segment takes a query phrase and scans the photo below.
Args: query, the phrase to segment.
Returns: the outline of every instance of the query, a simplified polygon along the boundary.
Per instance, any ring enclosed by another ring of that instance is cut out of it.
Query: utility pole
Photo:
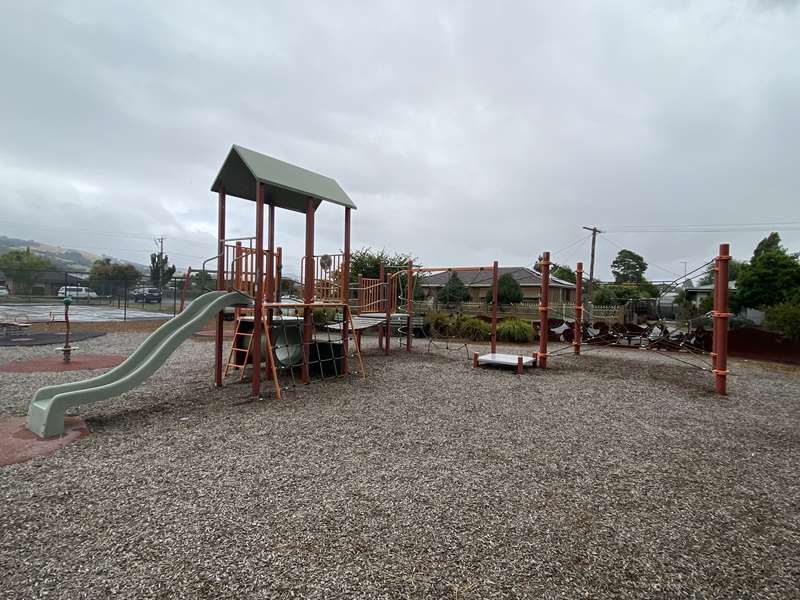
[[[684,266],[684,273],[683,286],[684,290],[686,288],[687,272],[687,267],[688,261],[680,261]]]
[[[581,228],[592,232],[590,266],[589,279],[587,287],[587,302],[589,309],[587,312],[588,321],[592,321],[592,297],[594,273],[595,259],[596,237],[598,233],[603,233],[596,226],[590,227],[584,226]]]

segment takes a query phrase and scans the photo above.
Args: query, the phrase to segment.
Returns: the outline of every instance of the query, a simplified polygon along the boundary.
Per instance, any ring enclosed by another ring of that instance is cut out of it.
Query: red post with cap
[[[575,319],[574,340],[573,342],[575,355],[580,355],[581,349],[582,334],[583,314],[582,283],[583,267],[583,263],[578,261],[576,268],[576,275],[575,314]]]
[[[257,398],[260,394],[261,360],[261,338],[263,327],[264,279],[263,241],[264,225],[264,204],[265,188],[262,182],[256,181],[256,189],[255,265],[255,296],[252,347],[252,358],[253,364],[251,386],[251,395]]]
[[[349,302],[349,291],[351,248],[351,207],[345,207],[344,226],[344,237],[342,266],[340,270],[340,300],[343,304],[342,320],[342,372],[344,375],[348,374],[349,332],[350,309]]]
[[[492,301],[491,324],[491,353],[494,354],[497,352],[497,315],[498,293],[498,271],[499,273],[498,261],[494,261],[492,267]]]
[[[716,259],[716,272],[714,288],[714,309],[712,314],[714,327],[713,334],[713,358],[716,392],[722,395],[726,394],[728,339],[728,322],[731,315],[728,311],[729,291],[729,261],[731,260],[729,244],[721,244],[719,248],[719,255]]]
[[[543,253],[541,263],[541,291],[539,307],[540,319],[540,339],[537,365],[543,369],[547,367],[547,351],[549,331],[549,294],[550,272],[550,251]]]
[[[313,303],[315,291],[314,229],[315,225],[315,207],[313,198],[309,197],[306,204],[305,272],[304,276],[303,301],[306,305]],[[311,306],[305,306],[303,310],[303,358],[301,379],[303,383],[310,383],[310,350],[313,338],[313,315]]]
[[[217,269],[217,290],[225,290],[225,237],[226,195],[224,187],[220,186],[218,194],[218,246]],[[222,387],[222,362],[224,323],[224,312],[220,311],[217,316],[215,342],[215,357],[214,361],[215,369],[215,387]]]

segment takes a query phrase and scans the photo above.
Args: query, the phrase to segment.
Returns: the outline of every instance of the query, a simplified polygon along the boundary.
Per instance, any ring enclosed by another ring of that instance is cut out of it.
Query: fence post
[[[497,315],[498,293],[498,261],[494,261],[492,267],[492,300],[491,323],[491,353],[496,355],[497,349]]]
[[[128,284],[127,279],[124,282],[124,288],[123,295],[124,293],[123,306],[123,321],[127,321],[127,300],[128,302],[127,284]]]

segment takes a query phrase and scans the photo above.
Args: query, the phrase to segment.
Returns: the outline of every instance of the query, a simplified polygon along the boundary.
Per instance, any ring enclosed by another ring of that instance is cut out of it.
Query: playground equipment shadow
[[[246,384],[211,388],[213,345],[191,339],[142,387],[81,411],[93,434],[49,457],[5,468],[0,479],[0,564],[7,566],[3,590],[11,596],[92,597],[264,597],[294,593],[306,597],[593,597],[792,596],[795,592],[800,539],[796,535],[800,454],[800,379],[795,371],[732,363],[731,396],[715,397],[711,376],[654,353],[601,350],[552,360],[547,372],[474,369],[463,351],[425,353],[423,343],[411,354],[395,349],[388,358],[376,351],[374,338],[364,338],[368,379],[343,379],[299,388],[280,401],[249,402]],[[32,391],[44,384],[82,379],[86,373],[0,375],[0,413],[24,415]],[[88,351],[131,352],[145,334],[111,334],[85,343]],[[16,350],[41,356],[48,348],[0,349],[0,361]]]

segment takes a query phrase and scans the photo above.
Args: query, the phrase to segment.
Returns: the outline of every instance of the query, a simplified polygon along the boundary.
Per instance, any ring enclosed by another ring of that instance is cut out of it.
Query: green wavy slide
[[[157,329],[120,365],[96,377],[83,381],[44,387],[37,391],[29,407],[27,418],[27,428],[40,437],[51,437],[63,434],[65,409],[73,406],[92,403],[120,395],[141,384],[157,370],[181,343],[203,328],[212,317],[227,306],[252,306],[252,298],[238,292],[215,291],[204,294],[191,302],[184,311]]]

